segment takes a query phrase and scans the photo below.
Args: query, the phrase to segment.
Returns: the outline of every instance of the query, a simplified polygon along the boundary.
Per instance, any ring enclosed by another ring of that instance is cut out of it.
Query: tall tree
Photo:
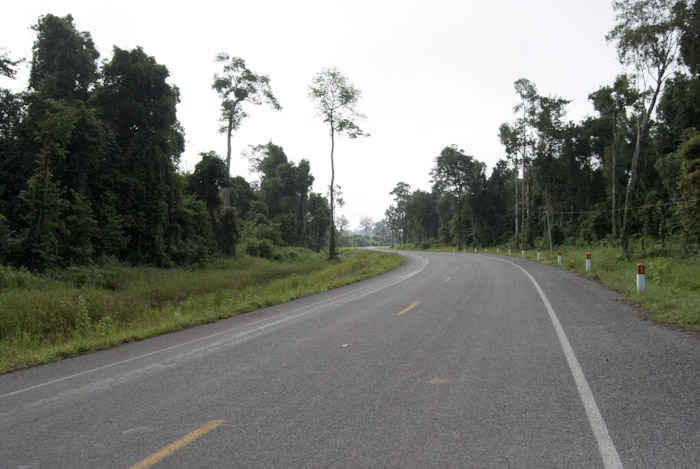
[[[242,106],[246,102],[256,105],[266,103],[276,110],[281,110],[281,107],[273,93],[269,83],[271,79],[266,75],[260,75],[248,69],[243,59],[239,57],[231,57],[226,53],[221,53],[216,56],[215,61],[224,64],[222,74],[215,74],[212,87],[218,94],[221,100],[221,115],[220,119],[224,124],[220,129],[220,133],[226,133],[227,139],[226,170],[230,175],[231,141],[233,132],[239,128],[242,121],[247,115]]]
[[[628,76],[623,74],[617,77],[612,87],[608,86],[601,87],[598,91],[589,94],[589,98],[603,119],[608,120],[613,136],[613,140],[610,150],[611,159],[610,163],[611,203],[611,213],[612,233],[613,237],[617,237],[617,164],[621,143],[621,133],[623,133],[627,117],[627,109],[639,99],[638,92],[631,87]]]
[[[360,219],[360,228],[364,231],[365,237],[369,238],[371,235],[374,228],[374,222],[371,217],[367,216],[365,216]]]
[[[540,99],[535,84],[524,77],[513,82],[516,93],[520,97],[520,102],[514,106],[513,111],[518,117],[513,124],[502,124],[499,130],[500,139],[506,150],[507,157],[513,161],[515,177],[514,184],[515,238],[517,239],[520,230],[521,244],[524,250],[525,240],[526,196],[526,185],[528,173],[527,169],[532,155],[534,142],[533,137],[533,124],[536,120],[537,103]],[[520,210],[518,210],[518,180],[520,176],[518,162],[522,169]],[[520,227],[518,223],[518,214],[520,214]]]
[[[521,133],[518,131],[517,124],[512,126],[507,123],[502,123],[499,129],[499,136],[501,143],[505,148],[507,160],[513,161],[514,207],[514,236],[517,240],[519,233],[518,191],[519,173],[519,153],[522,152],[521,155],[524,160],[524,155],[525,145],[521,144]]]
[[[407,237],[406,214],[406,204],[411,194],[411,186],[401,180],[390,193],[390,195],[394,195],[395,207],[394,215],[396,219],[394,223],[400,237],[400,243],[404,244],[407,242],[406,235]]]
[[[356,105],[361,95],[360,91],[336,68],[325,68],[314,77],[309,89],[308,95],[315,103],[318,114],[324,122],[329,124],[331,141],[331,151],[330,156],[331,164],[329,245],[329,260],[336,259],[335,224],[335,200],[334,196],[335,184],[335,170],[334,159],[335,135],[345,135],[352,139],[369,135],[357,125],[356,121],[365,117],[356,110]]]
[[[70,14],[62,18],[48,14],[39,18],[37,24],[31,27],[37,32],[37,38],[34,42],[29,81],[30,89],[36,91],[43,97],[58,99],[76,99],[83,100],[87,99],[90,88],[94,83],[97,77],[97,61],[99,54],[92,40],[90,33],[77,31],[73,23],[73,19]]]
[[[127,225],[126,233],[130,236],[127,254],[133,261],[167,265],[170,261],[168,251],[168,236],[172,233],[169,229],[174,220],[176,209],[181,200],[181,189],[176,177],[176,169],[181,154],[184,149],[184,136],[176,114],[176,107],[179,100],[179,90],[168,83],[169,72],[164,65],[159,64],[139,47],[130,51],[115,47],[112,60],[103,66],[103,80],[96,92],[96,100],[101,117],[111,130],[119,151],[117,160],[119,180],[116,186],[119,212],[123,215]]]
[[[465,203],[468,197],[474,194],[483,187],[483,182],[485,170],[485,165],[477,161],[471,156],[464,154],[463,150],[459,150],[455,144],[443,149],[439,156],[435,157],[435,165],[431,173],[432,181],[436,189],[440,192],[448,194],[453,197],[456,203],[457,221],[456,232],[458,240],[458,249],[462,250],[465,246],[464,241],[464,215]]]
[[[36,170],[27,182],[27,188],[20,193],[20,198],[24,203],[24,219],[26,223],[25,235],[23,241],[23,263],[31,269],[41,270],[60,261],[59,248],[59,237],[66,229],[63,213],[69,204],[63,196],[65,191],[56,184],[51,170],[52,160],[64,158],[67,152],[67,147],[79,116],[75,109],[62,103],[51,100],[52,107],[38,124],[36,139],[40,146],[40,150],[37,155]]]
[[[612,5],[616,13],[616,26],[606,35],[607,40],[616,42],[620,63],[633,67],[640,97],[637,104],[637,135],[625,200],[622,234],[622,254],[627,255],[631,228],[631,217],[630,208],[638,177],[640,158],[648,135],[651,118],[660,92],[677,56],[678,46],[678,29],[674,8],[676,0],[615,0]]]
[[[438,226],[439,224],[436,206],[436,193],[430,193],[419,190],[416,190],[411,194],[406,203],[406,217],[409,221],[408,226],[410,227],[412,240],[419,246],[426,246],[429,239],[437,237]]]

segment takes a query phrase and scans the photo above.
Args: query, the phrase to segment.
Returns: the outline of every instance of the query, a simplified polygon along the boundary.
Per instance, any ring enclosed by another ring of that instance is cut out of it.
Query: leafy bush
[[[273,243],[268,239],[263,239],[259,241],[259,257],[266,259],[273,259],[275,252],[275,247]]]
[[[260,257],[260,242],[255,238],[247,238],[244,244],[244,249],[246,253],[250,256],[255,257]]]

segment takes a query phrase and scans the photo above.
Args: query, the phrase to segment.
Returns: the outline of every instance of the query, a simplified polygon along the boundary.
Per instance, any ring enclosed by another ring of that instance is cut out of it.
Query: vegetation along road
[[[700,411],[700,341],[692,334],[648,322],[605,287],[562,270],[521,259],[458,253],[404,253],[407,262],[393,271],[356,284],[199,327],[52,364],[0,376],[0,467],[15,467],[287,467],[700,467]]]

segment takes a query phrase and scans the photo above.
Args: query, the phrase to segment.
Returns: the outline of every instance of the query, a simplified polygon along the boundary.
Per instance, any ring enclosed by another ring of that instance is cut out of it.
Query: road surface
[[[0,376],[0,468],[259,467],[446,467],[475,468],[700,467],[700,340],[691,334],[650,323],[606,288],[556,268],[513,257],[452,253],[404,253],[406,263],[390,273],[347,287],[196,328],[57,363]]]

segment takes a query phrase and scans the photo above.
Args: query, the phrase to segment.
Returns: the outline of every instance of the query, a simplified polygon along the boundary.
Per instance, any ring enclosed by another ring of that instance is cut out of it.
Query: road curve
[[[406,263],[392,272],[343,288],[184,331],[53,364],[0,376],[0,468],[100,467],[610,467],[700,467],[700,342],[695,336],[648,322],[605,287],[562,270],[513,257],[452,253],[403,253]]]

